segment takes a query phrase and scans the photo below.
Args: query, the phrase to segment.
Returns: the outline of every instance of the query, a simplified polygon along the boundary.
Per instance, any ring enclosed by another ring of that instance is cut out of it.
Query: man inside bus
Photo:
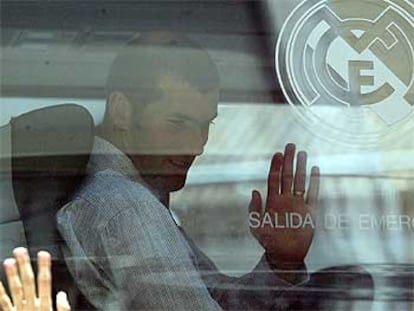
[[[163,309],[174,310],[265,309],[287,308],[289,304],[288,294],[290,290],[302,286],[309,279],[304,261],[313,237],[313,226],[296,229],[279,229],[264,221],[265,215],[278,211],[298,213],[304,217],[309,214],[318,201],[319,171],[317,167],[312,168],[309,186],[306,190],[306,152],[298,152],[295,169],[295,146],[289,143],[283,153],[276,153],[271,162],[266,197],[254,189],[248,211],[258,216],[263,225],[250,229],[265,251],[255,270],[238,279],[220,274],[213,262],[187,237],[183,229],[177,226],[169,210],[169,194],[184,187],[187,173],[196,156],[202,153],[208,137],[209,126],[216,116],[219,93],[218,72],[208,53],[182,35],[160,33],[143,35],[128,45],[115,59],[108,78],[107,103],[103,124],[99,128],[88,170],[88,177],[80,192],[58,213],[58,227],[67,245],[66,258],[68,266],[88,300],[101,310]]]

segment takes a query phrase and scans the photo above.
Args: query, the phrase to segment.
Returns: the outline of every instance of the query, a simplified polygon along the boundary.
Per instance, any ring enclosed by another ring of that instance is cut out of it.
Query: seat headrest
[[[56,234],[54,218],[56,213],[68,200],[82,180],[93,144],[94,134],[94,124],[91,116],[85,108],[74,104],[64,104],[59,106],[48,107],[32,111],[12,119],[8,125],[0,128],[1,148],[0,155],[1,191],[0,228],[10,224],[22,222],[28,246],[43,248],[48,244],[53,245]],[[9,247],[4,244],[17,243],[10,233],[9,239],[3,235],[0,239],[0,258]],[[20,227],[16,224],[16,230],[21,231]]]

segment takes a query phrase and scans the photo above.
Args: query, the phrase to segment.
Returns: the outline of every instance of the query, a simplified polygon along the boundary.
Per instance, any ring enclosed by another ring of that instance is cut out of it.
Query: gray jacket
[[[69,204],[65,205],[59,212],[57,218],[59,230],[66,243],[64,251],[66,262],[80,289],[91,303],[101,310],[145,310],[149,309],[176,310],[264,309],[283,310],[289,307],[285,295],[292,286],[277,277],[268,266],[264,256],[252,272],[240,278],[231,277],[221,274],[212,261],[188,238],[183,230],[177,226],[169,211],[158,199],[156,195],[145,185],[129,158],[119,150],[103,139],[96,138],[94,149],[88,168],[88,177],[81,189]]]

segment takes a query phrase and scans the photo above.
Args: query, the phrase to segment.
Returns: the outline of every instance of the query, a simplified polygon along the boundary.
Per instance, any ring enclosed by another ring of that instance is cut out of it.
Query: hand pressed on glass
[[[37,290],[36,294],[35,278],[28,253],[25,248],[16,248],[13,252],[15,258],[9,258],[4,261],[4,268],[6,273],[11,295],[11,300],[0,281],[0,305],[3,311],[48,311],[52,310],[51,285],[51,257],[49,253],[44,251],[39,252],[37,258],[38,263]],[[69,311],[70,307],[65,292],[58,292],[56,299],[57,311]]]
[[[266,251],[266,258],[273,268],[280,269],[294,269],[302,266],[313,237],[314,227],[311,212],[312,208],[316,206],[319,188],[319,167],[312,167],[309,187],[305,196],[307,154],[303,151],[298,153],[297,158],[295,175],[294,170],[295,144],[286,144],[284,155],[278,152],[273,156],[268,177],[268,189],[266,202],[263,209],[261,194],[257,190],[253,191],[249,209],[249,219],[252,219],[252,215],[256,215],[257,225],[250,227],[251,232]]]

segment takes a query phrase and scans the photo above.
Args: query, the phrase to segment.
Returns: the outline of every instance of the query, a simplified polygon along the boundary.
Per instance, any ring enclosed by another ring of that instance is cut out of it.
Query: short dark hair
[[[107,97],[114,91],[120,91],[130,100],[132,104],[136,101],[147,104],[157,99],[162,94],[158,84],[162,75],[168,75],[181,78],[199,91],[204,93],[214,88],[219,88],[219,77],[217,69],[213,61],[205,50],[199,45],[183,34],[164,32],[155,32],[150,33],[144,33],[129,42],[119,53],[112,64],[108,78],[106,87]]]

